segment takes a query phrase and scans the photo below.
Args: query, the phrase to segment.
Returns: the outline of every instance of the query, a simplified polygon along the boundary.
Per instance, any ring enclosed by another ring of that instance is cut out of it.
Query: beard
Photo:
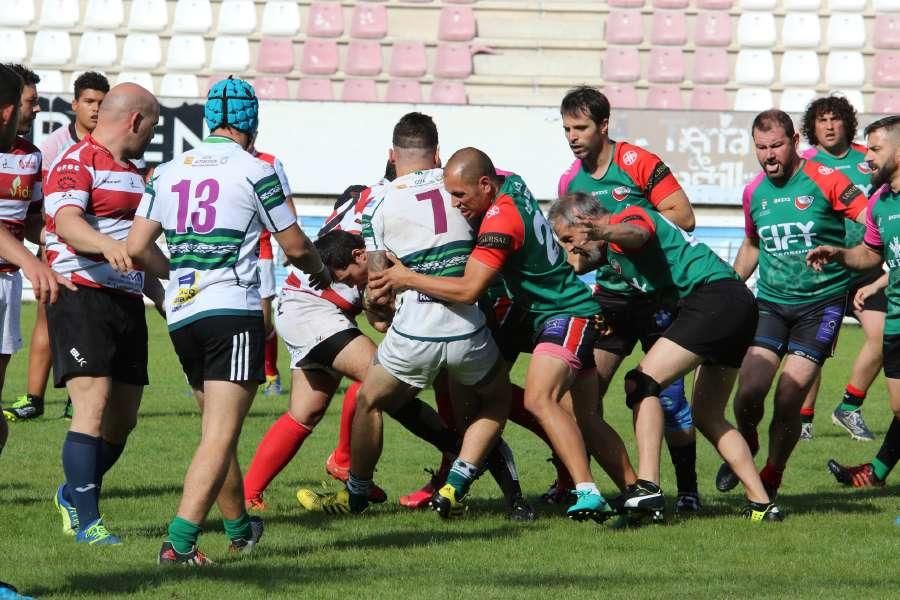
[[[893,176],[897,169],[896,161],[891,160],[884,165],[879,167],[871,177],[871,189],[873,192],[883,186],[882,185],[890,183]]]

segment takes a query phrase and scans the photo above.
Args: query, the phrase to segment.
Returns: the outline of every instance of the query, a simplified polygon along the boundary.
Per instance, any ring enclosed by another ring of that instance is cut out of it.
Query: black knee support
[[[659,383],[654,379],[645,373],[636,369],[631,369],[624,377],[624,384],[626,395],[626,404],[629,409],[633,409],[635,404],[648,397],[658,397],[662,389]]]

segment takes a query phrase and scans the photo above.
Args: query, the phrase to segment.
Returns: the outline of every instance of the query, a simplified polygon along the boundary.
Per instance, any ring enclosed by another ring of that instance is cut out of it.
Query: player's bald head
[[[459,150],[453,154],[445,166],[445,173],[451,173],[467,184],[473,184],[477,182],[483,177],[487,177],[492,180],[497,180],[496,168],[488,155],[479,149],[472,147],[468,147]]]
[[[159,103],[153,94],[141,86],[133,83],[122,83],[111,88],[104,98],[100,108],[99,121],[116,121],[126,119],[133,113],[138,113],[144,116],[151,117],[159,115]]]

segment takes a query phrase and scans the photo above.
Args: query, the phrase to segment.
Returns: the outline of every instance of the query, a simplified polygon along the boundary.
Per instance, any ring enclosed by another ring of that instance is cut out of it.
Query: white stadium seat
[[[772,92],[767,88],[739,88],[735,94],[734,110],[741,111],[758,112],[772,108],[773,104]]]
[[[168,10],[166,0],[132,0],[128,24],[128,30],[155,32],[159,32],[165,29],[168,25]]]
[[[163,76],[160,86],[159,95],[163,97],[196,98],[200,98],[200,93],[197,78],[194,74],[178,73],[180,74],[167,74]]]
[[[826,64],[826,81],[829,86],[842,87],[849,87],[862,86],[865,81],[865,67],[862,53],[851,51],[834,51],[829,54]]]
[[[785,16],[782,28],[782,42],[785,48],[817,48],[820,42],[821,32],[819,17],[817,13],[790,13]]]
[[[845,97],[856,110],[860,113],[866,112],[862,90],[833,90],[830,92],[834,95]]]
[[[86,30],[95,29],[116,29],[120,27],[124,21],[124,9],[122,0],[88,0],[84,21],[84,26]]]
[[[43,0],[41,14],[39,23],[42,27],[61,28],[70,28],[75,26],[79,20],[79,0]]]
[[[900,12],[900,0],[874,0],[874,10],[876,14],[883,12]],[[833,11],[835,9],[832,7]]]
[[[161,49],[159,37],[151,33],[132,33],[127,36],[123,44],[122,61],[122,65],[126,70],[137,69],[139,70],[156,68],[161,63]]]
[[[866,38],[866,34],[863,16],[862,14],[841,13],[833,13],[829,18],[827,30],[827,43],[830,48],[851,49],[860,49],[864,47]]]
[[[225,72],[239,72],[244,71],[249,67],[250,59],[250,50],[247,38],[243,36],[218,36],[214,41],[211,53],[210,69],[214,71]]]
[[[767,50],[752,50],[744,49],[739,51],[735,66],[735,81],[740,85],[747,85],[751,86],[764,85],[770,85],[774,80],[775,74],[773,57],[771,52]]]
[[[776,8],[777,0],[740,0],[740,8],[742,12],[750,10],[768,11]]]
[[[109,67],[113,65],[117,62],[117,47],[115,34],[111,32],[86,32],[81,35],[76,61],[79,65],[93,67]]]
[[[295,0],[268,0],[264,7],[262,16],[261,31],[262,35],[281,36],[293,36],[300,30],[300,14],[299,9]]]
[[[36,65],[64,65],[69,62],[72,53],[71,44],[69,33],[65,31],[48,29],[39,31],[35,35],[33,43],[31,58],[31,62]]]
[[[172,27],[174,32],[195,33],[206,33],[211,29],[212,23],[212,12],[209,0],[178,0],[175,6],[173,25]]]
[[[40,81],[37,85],[37,91],[41,94],[56,94],[68,91],[65,87],[63,80],[62,72],[58,70],[47,70],[35,69],[34,73],[40,77]]]
[[[5,0],[3,9],[0,13],[0,27],[15,26],[25,26],[29,25],[34,21],[35,13],[34,0]]]
[[[121,71],[116,80],[116,84],[125,83],[135,83],[154,93],[155,92],[152,74],[148,72],[134,71]]]
[[[861,11],[865,9],[868,0],[828,0],[828,6],[830,11],[844,11],[848,12]],[[875,0],[876,9],[878,9],[878,0]]]
[[[745,12],[740,15],[738,23],[738,42],[741,47],[749,47],[770,48],[776,43],[776,30],[774,16],[772,13],[760,12]]]
[[[222,34],[249,34],[256,29],[256,9],[252,0],[224,0],[221,4],[219,9],[217,27],[217,33]]]
[[[786,89],[781,92],[780,106],[781,110],[790,113],[801,113],[805,111],[810,102],[814,99],[816,95],[814,90],[809,88],[801,88],[797,89]]]
[[[816,52],[812,50],[786,51],[782,58],[780,73],[780,80],[783,85],[788,86],[814,86],[819,83],[820,73],[820,69],[818,56]]]
[[[173,35],[169,41],[167,53],[166,67],[171,69],[186,70],[190,71],[203,69],[206,63],[206,49],[205,42],[202,36],[198,35]]]
[[[783,0],[783,7],[788,15],[795,11],[807,11],[812,12],[817,11],[821,8],[822,0]]]
[[[26,36],[24,30],[18,29],[0,29],[0,62],[6,62],[19,63],[24,61],[27,56],[27,47]]]

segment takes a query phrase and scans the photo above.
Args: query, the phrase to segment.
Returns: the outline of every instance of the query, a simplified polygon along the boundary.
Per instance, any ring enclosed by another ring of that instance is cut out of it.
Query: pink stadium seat
[[[432,104],[467,104],[467,98],[465,88],[461,82],[455,81],[435,81],[432,85],[429,99]]]
[[[730,9],[733,4],[733,0],[697,0],[697,8],[700,9],[725,10]]]
[[[379,4],[358,4],[353,11],[351,21],[351,36],[355,38],[380,39],[386,36],[388,27],[386,6]]]
[[[652,4],[654,8],[671,9],[683,9],[689,7],[689,0],[653,0]]]
[[[681,48],[665,47],[656,47],[651,50],[649,58],[648,80],[652,82],[665,83],[680,83],[684,78],[685,71],[683,54]]]
[[[876,114],[893,114],[900,113],[900,92],[896,91],[880,90],[875,92],[872,104],[872,112]]]
[[[344,26],[343,11],[340,3],[317,2],[313,2],[310,7],[307,19],[307,35],[315,37],[339,37],[343,34]]]
[[[640,77],[641,66],[637,48],[619,47],[607,49],[603,61],[603,78],[609,81],[630,82],[637,81]]]
[[[900,14],[881,14],[876,16],[873,44],[875,48],[882,49],[895,49],[900,48]]]
[[[440,43],[437,49],[434,70],[434,76],[441,78],[465,78],[471,76],[473,69],[472,55],[468,44]]]
[[[639,108],[639,104],[636,90],[632,84],[612,84],[604,87],[602,91],[609,101],[611,106],[615,109]]]
[[[362,40],[352,40],[348,45],[345,70],[347,74],[361,76],[374,76],[380,74],[382,70],[382,55],[380,43],[376,41]]]
[[[732,21],[730,16],[727,12],[721,11],[707,11],[698,14],[695,21],[694,39],[697,46],[727,46],[731,43],[732,37]]]
[[[415,103],[422,103],[422,92],[420,83],[418,81],[409,79],[393,79],[388,82],[386,97],[386,102]]]
[[[332,84],[329,79],[310,78],[300,80],[298,87],[298,99],[310,101],[330,101],[334,99]]]
[[[303,47],[301,62],[301,73],[308,74],[329,75],[335,73],[338,69],[339,60],[337,42],[333,40],[326,40],[308,39]]]
[[[427,62],[424,44],[422,42],[402,41],[393,44],[391,60],[389,71],[391,76],[400,77],[420,77],[425,74],[427,67]]]
[[[644,6],[644,0],[609,0],[608,2],[609,6],[613,7],[634,8],[639,8]]]
[[[692,81],[695,83],[703,83],[716,84],[727,83],[730,78],[730,73],[728,55],[726,48],[697,48],[694,53],[694,63]]]
[[[257,55],[256,70],[267,73],[287,73],[293,70],[295,61],[293,45],[290,38],[282,38],[262,37],[257,50]]]
[[[259,77],[254,80],[253,85],[257,95],[260,99],[285,100],[289,98],[289,93],[288,82],[285,77]]]
[[[876,54],[874,64],[874,84],[877,86],[890,87],[900,87],[900,53],[893,53],[884,52]]]
[[[651,87],[648,91],[646,99],[646,108],[652,109],[675,110],[679,110],[683,109],[683,101],[681,92],[678,86],[659,86]]]
[[[341,100],[347,102],[379,102],[375,81],[370,79],[349,79],[344,82],[341,96]]]
[[[442,8],[439,19],[438,34],[438,39],[445,41],[469,41],[475,38],[476,32],[476,22],[474,14],[471,8],[467,6],[446,6]]]
[[[227,78],[228,74],[219,73],[215,73],[210,75],[207,81],[204,93],[204,96],[208,95],[209,90],[217,83],[222,80]]]
[[[690,108],[693,110],[711,110],[720,111],[727,110],[731,107],[724,87],[697,87],[691,92]]]
[[[685,44],[687,40],[687,34],[685,16],[684,11],[670,11],[660,10],[653,13],[651,40],[653,44],[662,45],[676,45],[680,46]]]
[[[610,44],[642,44],[644,33],[643,20],[640,11],[636,10],[611,10],[608,16],[606,24],[606,42]]]

